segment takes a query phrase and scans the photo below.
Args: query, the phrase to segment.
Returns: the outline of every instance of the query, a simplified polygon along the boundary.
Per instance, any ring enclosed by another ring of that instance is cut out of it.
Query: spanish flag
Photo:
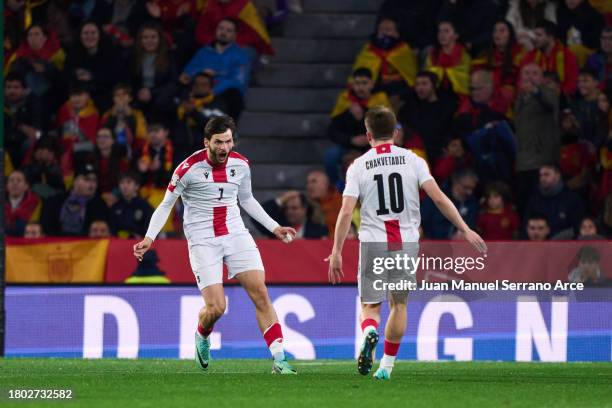
[[[50,62],[56,66],[59,70],[63,69],[66,56],[64,51],[61,47],[58,37],[54,32],[50,31],[47,40],[40,50],[32,49],[25,40],[10,56],[4,65],[4,73],[5,75],[10,72],[11,66],[17,59],[28,59],[33,61],[40,60]]]
[[[201,15],[196,28],[196,40],[200,45],[213,43],[215,36],[215,31],[218,24],[222,19],[227,18],[238,20],[239,24],[236,42],[241,46],[249,46],[255,48],[259,54],[264,54],[273,55],[274,51],[271,46],[270,38],[265,25],[252,2],[249,0],[236,0],[229,2],[222,2],[219,0],[210,0],[207,5],[204,12]]]
[[[522,66],[533,62],[541,67],[544,72],[556,72],[560,81],[562,90],[567,96],[572,94],[577,90],[578,67],[578,63],[575,55],[559,41],[557,41],[550,54],[546,55],[539,50],[535,49],[526,54],[522,62]]]
[[[440,82],[442,87],[451,88],[457,95],[467,95],[469,92],[469,77],[471,66],[471,58],[469,54],[461,44],[456,44],[450,54],[446,54],[440,50],[437,52],[433,49],[428,55],[425,64],[425,69],[436,74]]]
[[[13,283],[103,283],[109,239],[93,240],[88,239],[64,240],[45,239],[29,240],[8,238],[6,252],[6,262],[7,282]]]
[[[400,42],[393,48],[388,50],[384,50],[375,46],[369,41],[362,49],[357,58],[353,66],[353,70],[364,67],[369,69],[372,73],[374,82],[376,82],[381,75],[384,82],[385,79],[394,80],[396,76],[402,79],[411,87],[413,86],[418,68],[417,60],[410,46],[404,42]]]
[[[343,113],[350,108],[352,104],[356,103],[360,105],[365,109],[368,109],[377,106],[382,105],[391,109],[391,104],[387,95],[383,92],[379,92],[371,95],[371,97],[367,99],[358,99],[350,90],[344,90],[338,97],[334,109],[332,110],[331,117],[335,117]]]

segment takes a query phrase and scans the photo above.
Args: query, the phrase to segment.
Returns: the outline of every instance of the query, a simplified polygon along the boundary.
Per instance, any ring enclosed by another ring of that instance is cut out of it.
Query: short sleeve
[[[432,180],[433,178],[430,172],[428,165],[425,160],[420,157],[417,157],[415,163],[415,170],[419,186],[420,188],[423,184],[423,183],[429,180]]]
[[[352,163],[347,170],[345,187],[343,192],[343,196],[348,196],[358,198],[360,194],[358,173],[355,163]]]

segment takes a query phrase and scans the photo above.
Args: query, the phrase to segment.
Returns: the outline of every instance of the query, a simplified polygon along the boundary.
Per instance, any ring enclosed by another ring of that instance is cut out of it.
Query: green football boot
[[[383,367],[379,367],[375,373],[374,372],[373,378],[377,380],[389,380],[390,378],[390,373]]]
[[[360,353],[358,359],[358,372],[363,375],[369,374],[372,368],[374,356],[374,352],[376,347],[379,340],[379,334],[374,330],[370,330],[366,335],[361,346]]]
[[[297,370],[292,367],[285,358],[281,360],[274,360],[272,370],[272,374],[282,374],[295,375],[297,374]]]
[[[202,370],[207,371],[210,360],[210,342],[209,338],[203,338],[200,334],[196,332],[195,337],[195,358],[197,366]]]

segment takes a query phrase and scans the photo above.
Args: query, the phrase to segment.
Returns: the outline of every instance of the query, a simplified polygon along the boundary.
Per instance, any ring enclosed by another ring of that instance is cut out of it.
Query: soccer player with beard
[[[206,371],[210,361],[210,334],[216,321],[224,314],[226,306],[222,282],[223,264],[227,265],[229,278],[236,278],[246,291],[255,306],[257,322],[273,357],[273,374],[297,374],[296,370],[286,361],[282,342],[283,338],[281,327],[269,297],[265,283],[263,264],[255,242],[243,223],[238,204],[251,216],[284,242],[291,242],[296,232],[293,228],[281,226],[267,214],[253,196],[251,188],[251,175],[248,159],[233,151],[235,124],[230,116],[219,116],[209,120],[204,129],[205,149],[197,151],[181,163],[175,171],[162,202],[154,212],[144,239],[134,246],[134,254],[140,261],[152,244],[180,195],[184,205],[184,229],[188,244],[190,263],[205,304],[199,314],[199,321],[195,337],[197,366]]]
[[[431,175],[425,161],[410,150],[395,146],[392,142],[397,133],[395,116],[391,110],[379,105],[369,110],[365,116],[366,136],[371,147],[368,151],[354,161],[347,171],[342,207],[338,216],[331,255],[326,259],[329,263],[329,279],[333,284],[341,282],[343,276],[341,252],[351,224],[352,216],[358,200],[361,204],[360,211],[361,220],[359,239],[361,243],[385,243],[387,248],[399,247],[403,243],[409,244],[411,256],[417,256],[418,250],[420,215],[419,187],[423,189],[446,218],[462,233],[463,237],[479,251],[486,252],[486,245],[480,236],[469,228],[452,202],[441,190]],[[361,324],[363,336],[358,363],[358,371],[365,376],[372,368],[374,351],[379,339],[378,328],[382,301],[389,300],[390,313],[385,328],[384,354],[374,378],[384,380],[390,378],[401,340],[406,328],[407,314],[407,292],[389,294],[379,291],[370,299],[361,299]],[[366,284],[368,276],[360,257],[359,274],[360,290]],[[369,250],[360,244],[360,252]]]

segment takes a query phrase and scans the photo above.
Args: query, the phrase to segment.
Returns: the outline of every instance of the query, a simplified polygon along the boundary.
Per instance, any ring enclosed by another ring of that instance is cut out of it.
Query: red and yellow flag
[[[372,94],[370,98],[366,100],[357,100],[348,90],[344,90],[338,97],[334,109],[332,110],[331,117],[337,116],[341,114],[351,107],[352,103],[357,103],[361,105],[365,108],[370,108],[381,105],[391,108],[391,104],[388,97],[386,93],[380,92]]]
[[[376,82],[381,74],[383,75],[387,72],[392,71],[397,71],[401,77],[409,86],[413,86],[418,68],[418,65],[416,57],[410,46],[404,42],[402,42],[390,50],[383,50],[374,46],[372,43],[367,43],[362,49],[353,66],[353,70],[363,67],[368,68],[372,73],[374,82]]]
[[[426,60],[425,69],[435,73],[442,85],[447,80],[450,84],[452,89],[456,94],[463,95],[468,95],[469,91],[469,78],[471,66],[471,58],[469,54],[461,44],[456,44],[451,54],[446,54],[440,51],[436,57],[431,51]]]

